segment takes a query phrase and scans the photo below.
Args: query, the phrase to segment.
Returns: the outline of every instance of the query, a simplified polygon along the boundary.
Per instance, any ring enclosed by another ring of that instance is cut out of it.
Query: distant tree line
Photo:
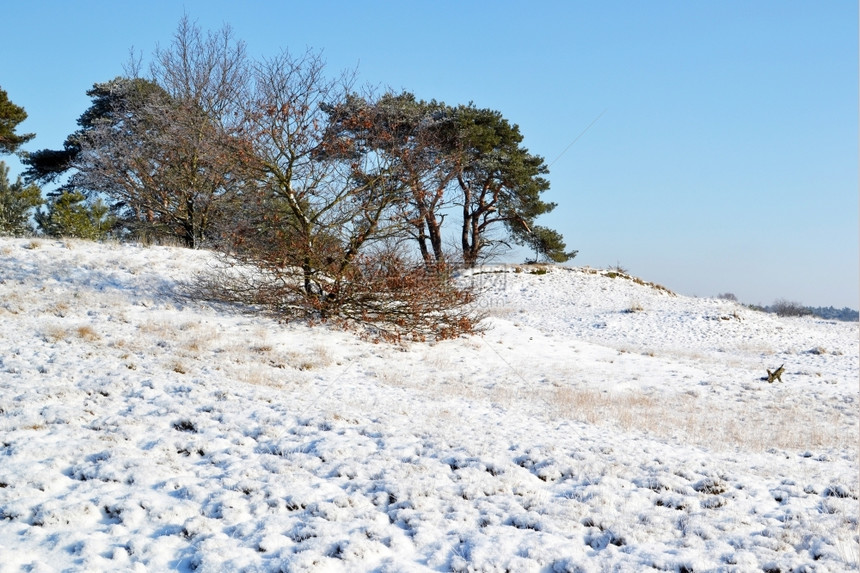
[[[838,309],[832,306],[827,307],[807,307],[813,316],[829,320],[852,321],[856,322],[856,321],[860,320],[860,312],[859,312],[848,307]]]
[[[328,76],[319,53],[281,54],[253,62],[228,26],[215,33],[205,33],[184,16],[169,47],[156,49],[148,75],[141,74],[139,62],[129,62],[125,76],[96,84],[86,93],[93,101],[61,148],[18,153],[27,167],[22,180],[9,184],[6,171],[0,172],[0,206],[0,233],[21,233],[33,208],[38,229],[49,235],[179,242],[190,248],[215,248],[226,254],[228,272],[206,290],[233,299],[262,304],[284,316],[304,316],[373,324],[389,336],[451,336],[473,329],[474,321],[463,311],[473,293],[453,287],[452,269],[459,265],[471,267],[515,244],[530,247],[537,260],[564,262],[574,256],[558,232],[536,222],[557,206],[541,198],[548,187],[546,162],[523,147],[520,129],[496,110],[417,99],[413,94],[356,89],[354,73]],[[12,153],[33,136],[14,134],[26,114],[0,91],[0,152]],[[55,184],[44,203],[34,184]]]
[[[800,303],[783,299],[778,299],[773,304],[766,306],[752,304],[747,306],[752,309],[762,312],[777,314],[778,316],[789,317],[813,316],[827,320],[854,321],[860,320],[860,313],[856,310],[846,307],[839,309],[832,306],[826,307],[815,307],[805,306]],[[724,293],[716,296],[718,298],[737,302],[737,297],[731,293]]]
[[[828,307],[816,307],[804,306],[798,303],[787,302],[782,300],[779,300],[768,306],[753,306],[755,309],[781,316],[812,316],[829,320],[852,321],[856,321],[860,320],[860,312],[847,307],[839,309],[832,306]]]

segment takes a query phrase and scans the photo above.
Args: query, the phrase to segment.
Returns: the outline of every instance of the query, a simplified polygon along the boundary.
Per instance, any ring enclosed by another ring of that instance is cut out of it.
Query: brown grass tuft
[[[82,325],[73,329],[74,333],[77,337],[90,342],[95,341],[100,339],[102,337],[89,325]]]

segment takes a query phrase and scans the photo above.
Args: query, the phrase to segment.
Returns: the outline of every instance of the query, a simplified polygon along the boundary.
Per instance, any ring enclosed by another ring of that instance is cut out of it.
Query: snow
[[[323,325],[284,324],[240,308],[193,300],[185,295],[184,283],[213,263],[211,253],[184,249],[37,239],[0,239],[0,571],[533,571],[538,572],[667,571],[850,571],[858,568],[858,324],[766,315],[727,301],[676,296],[655,286],[590,269],[486,267],[462,277],[485,290],[480,303],[487,314],[485,334],[432,344],[380,345]],[[768,383],[760,378],[785,363],[783,382]]]

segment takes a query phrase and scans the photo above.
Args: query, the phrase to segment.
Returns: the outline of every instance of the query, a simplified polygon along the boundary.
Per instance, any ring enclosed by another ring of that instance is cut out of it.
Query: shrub
[[[49,201],[47,211],[36,211],[36,222],[43,233],[53,237],[71,237],[96,241],[106,238],[116,224],[116,218],[110,213],[110,209],[99,199],[89,202],[80,191],[67,191]]]
[[[343,273],[317,273],[314,277],[314,289],[306,289],[304,269],[274,264],[263,265],[261,260],[249,261],[223,256],[221,268],[200,276],[192,287],[194,296],[261,306],[283,320],[325,321],[343,327],[360,327],[369,337],[392,342],[410,340],[445,339],[476,332],[481,316],[474,309],[475,288],[457,284],[451,268],[441,265],[430,267],[389,251],[377,251],[359,256]]]
[[[810,310],[799,303],[783,299],[779,299],[773,303],[773,304],[770,308],[771,311],[782,317],[791,317],[808,316],[812,314]]]
[[[47,235],[57,237],[69,237],[93,240],[105,239],[116,224],[116,218],[110,213],[110,209],[99,199],[89,203],[81,192],[65,192],[49,201],[46,211],[38,210],[35,217],[40,230]]]
[[[40,189],[34,185],[24,186],[20,177],[14,183],[10,184],[8,177],[9,170],[5,163],[0,160],[0,235],[25,235],[33,231],[29,221],[31,210],[43,203]]]

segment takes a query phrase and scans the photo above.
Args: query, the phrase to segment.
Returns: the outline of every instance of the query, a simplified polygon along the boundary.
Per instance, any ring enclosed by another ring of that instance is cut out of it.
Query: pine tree
[[[35,216],[36,221],[41,231],[47,235],[57,237],[69,237],[93,240],[101,240],[106,238],[117,222],[116,218],[110,213],[110,209],[99,198],[89,203],[81,192],[74,191],[67,191],[49,201],[46,211],[38,210]]]
[[[40,189],[34,185],[24,185],[20,177],[11,185],[8,177],[9,169],[4,162],[0,161],[0,235],[22,235],[31,232],[32,228],[29,222],[31,210],[43,203]]]
[[[15,133],[16,126],[27,118],[24,108],[16,105],[9,100],[6,92],[0,87],[0,153],[10,154],[15,153],[20,146],[34,137],[34,134],[27,134],[19,135]]]
[[[524,240],[518,241],[531,247],[535,253],[535,258],[534,262],[550,262],[563,263],[575,257],[579,252],[575,250],[571,251],[565,251],[566,246],[562,235],[555,230],[545,227],[536,225],[532,227],[529,235],[522,236]]]
[[[461,235],[463,262],[469,266],[474,266],[497,246],[508,247],[504,239],[493,238],[493,230],[503,226],[508,237],[517,242],[529,241],[530,230],[538,216],[551,212],[557,204],[541,200],[540,195],[549,189],[549,181],[543,177],[549,171],[542,157],[534,155],[520,145],[523,139],[518,126],[507,121],[498,111],[477,108],[471,104],[455,108],[458,130],[454,144],[460,167],[457,177],[461,196],[456,202],[460,204],[463,212]]]

